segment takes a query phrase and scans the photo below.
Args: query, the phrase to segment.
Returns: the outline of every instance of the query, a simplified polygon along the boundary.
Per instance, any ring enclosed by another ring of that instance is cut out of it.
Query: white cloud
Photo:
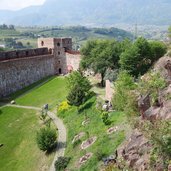
[[[0,9],[3,9],[16,10],[27,7],[28,6],[36,5],[40,5],[44,3],[46,1],[44,0],[0,0]]]

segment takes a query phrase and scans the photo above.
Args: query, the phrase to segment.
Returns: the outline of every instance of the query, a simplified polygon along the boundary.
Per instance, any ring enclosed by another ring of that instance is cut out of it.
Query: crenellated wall
[[[47,55],[43,55],[31,57],[23,58],[18,58],[2,61],[0,61],[0,98],[7,96],[12,93],[25,87],[39,80],[48,76],[53,75],[55,74],[54,67],[54,56],[49,54]]]
[[[39,38],[38,41],[38,48],[34,49],[21,50],[4,52],[0,52],[0,98],[7,96],[14,92],[23,88],[43,78],[51,75],[60,74],[66,74],[71,71],[79,69],[80,57],[80,52],[72,50],[72,38]]]
[[[49,48],[35,48],[37,49],[32,49],[20,50],[10,51],[4,52],[0,52],[0,61],[8,60],[13,59],[20,58],[24,58],[36,56],[51,54],[51,52],[47,49]]]

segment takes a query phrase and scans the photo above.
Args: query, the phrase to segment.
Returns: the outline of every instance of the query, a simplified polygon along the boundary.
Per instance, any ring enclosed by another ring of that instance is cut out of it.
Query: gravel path
[[[59,157],[64,156],[66,145],[66,139],[67,135],[66,134],[66,130],[65,125],[64,125],[62,120],[56,116],[53,112],[48,111],[47,113],[50,118],[51,118],[55,125],[58,130],[58,142],[56,150],[56,153],[53,161],[49,169],[49,171],[55,171],[55,167],[54,166],[55,162],[58,158]],[[43,110],[41,108],[30,106],[26,106],[16,105],[6,104],[5,106],[15,107],[17,108],[30,109],[39,111]]]

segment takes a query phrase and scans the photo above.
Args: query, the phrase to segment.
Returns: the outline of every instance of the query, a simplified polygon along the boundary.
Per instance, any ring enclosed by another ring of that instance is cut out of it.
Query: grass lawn
[[[59,113],[58,115],[62,118],[63,118],[64,122],[67,127],[68,133],[67,146],[65,155],[68,157],[72,157],[68,167],[71,171],[79,170],[84,171],[93,171],[99,169],[97,168],[101,168],[102,162],[97,159],[97,153],[104,154],[102,155],[108,156],[114,153],[117,147],[122,143],[125,138],[124,124],[125,126],[126,124],[126,117],[123,113],[119,112],[114,112],[110,114],[110,119],[112,122],[110,126],[105,126],[101,118],[101,114],[95,107],[95,105],[96,97],[93,97],[87,101],[84,105],[85,106],[83,112],[78,114],[77,110],[75,107],[71,107],[68,111]],[[97,138],[96,142],[85,150],[81,150],[80,146],[81,142],[79,142],[74,148],[72,143],[72,141],[75,135],[80,133],[81,132],[86,132],[85,136],[81,138],[81,141],[87,140],[88,136],[87,132],[89,133],[89,137],[96,136],[97,136]],[[79,158],[83,156],[87,152],[91,152],[93,153],[93,157],[86,163],[80,167],[78,165]],[[106,132],[109,127],[113,127],[114,126],[119,126],[121,129],[116,132],[108,136]],[[90,123],[86,126],[82,126],[82,123],[85,119],[85,115],[83,114],[87,114],[88,118],[90,119]]]
[[[48,167],[51,163],[53,159],[54,155],[55,154],[47,155],[46,155],[42,152],[41,152],[37,146],[35,138],[36,136],[36,131],[40,128],[41,124],[39,119],[38,116],[35,111],[15,108],[10,107],[6,107],[1,109],[0,110],[0,143],[4,144],[4,146],[0,147],[0,170],[3,171],[7,171],[5,170],[12,171],[34,171],[43,170],[43,168],[48,171]]]
[[[49,81],[40,86],[34,88],[32,87],[34,89],[27,93],[27,92],[22,96],[21,96],[18,98],[16,98],[16,103],[20,105],[35,106],[41,107],[45,104],[48,103],[51,109],[55,107],[57,103],[58,103],[65,99],[66,97],[67,92],[65,84],[66,83],[66,79],[63,77],[51,77],[53,78]]]

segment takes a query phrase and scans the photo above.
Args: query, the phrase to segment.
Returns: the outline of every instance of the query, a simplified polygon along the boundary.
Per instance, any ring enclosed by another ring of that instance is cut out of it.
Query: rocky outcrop
[[[151,146],[150,142],[144,137],[142,133],[141,134],[138,130],[134,130],[128,141],[125,142],[118,150],[117,164],[122,170],[123,164],[121,167],[120,162],[122,160],[126,161],[125,164],[126,165],[129,167],[130,167],[137,171],[142,171],[149,170],[149,163]]]

